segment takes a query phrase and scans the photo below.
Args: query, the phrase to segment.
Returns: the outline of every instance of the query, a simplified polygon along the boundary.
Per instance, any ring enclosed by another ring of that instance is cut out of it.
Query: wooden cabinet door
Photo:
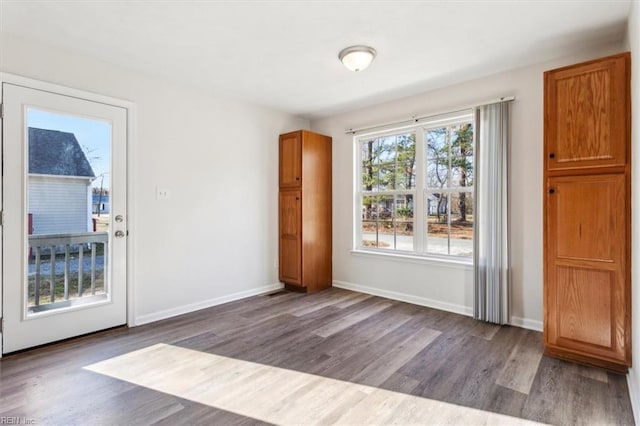
[[[545,154],[548,171],[609,166],[624,166],[626,162],[626,145],[629,119],[628,115],[629,71],[630,63],[628,53],[546,72],[545,77]]]
[[[545,241],[546,249],[545,326],[545,344],[558,348],[567,349],[579,355],[594,356],[606,361],[626,363],[628,358],[629,292],[626,280],[626,213],[625,174],[612,174],[607,175],[553,177],[548,179],[547,186]]]
[[[281,191],[279,195],[279,256],[280,270],[279,278],[283,283],[298,285],[302,285],[301,277],[302,259],[302,237],[301,233],[302,229],[301,214],[301,191]]]
[[[279,187],[286,188],[300,187],[302,178],[302,132],[295,132],[286,134],[280,136],[279,143]]]

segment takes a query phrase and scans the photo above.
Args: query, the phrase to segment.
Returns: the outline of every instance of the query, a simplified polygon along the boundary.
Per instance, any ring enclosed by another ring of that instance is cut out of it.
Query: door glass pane
[[[112,130],[109,122],[30,108],[27,113],[27,154],[28,162],[25,168],[27,187],[27,234],[28,243],[26,279],[26,311],[27,315],[110,300],[107,272],[108,268],[107,261],[109,236],[111,145]]]

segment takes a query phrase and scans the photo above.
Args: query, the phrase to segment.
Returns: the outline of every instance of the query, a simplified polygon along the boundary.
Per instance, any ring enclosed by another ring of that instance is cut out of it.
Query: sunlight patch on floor
[[[538,424],[526,420],[434,400],[270,366],[235,359],[164,344],[158,344],[84,367],[88,370],[178,397],[252,418],[279,425],[346,424],[476,424]]]

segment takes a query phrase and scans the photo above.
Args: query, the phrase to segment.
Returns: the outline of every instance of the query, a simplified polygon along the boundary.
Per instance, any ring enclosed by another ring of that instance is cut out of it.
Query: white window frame
[[[427,187],[426,167],[428,151],[426,147],[425,135],[428,130],[462,123],[471,122],[474,126],[473,151],[475,165],[476,143],[475,126],[473,108],[461,111],[425,118],[414,124],[387,128],[379,131],[362,133],[354,136],[354,200],[354,208],[353,213],[354,223],[353,248],[355,252],[395,256],[406,256],[414,258],[441,261],[451,261],[466,264],[473,264],[473,256],[464,256],[427,252],[426,207],[426,199],[430,193],[444,193],[448,194],[464,192],[471,193],[473,200],[473,211],[475,211],[475,191],[474,186],[466,187],[470,190],[461,191],[458,187],[432,188]],[[415,172],[416,176],[414,188],[410,190],[364,191],[362,183],[362,143],[372,139],[404,134],[415,133],[416,153]],[[371,194],[380,195],[395,195],[412,194],[414,203],[413,226],[413,251],[404,251],[391,248],[370,247],[362,245],[362,203],[363,197]]]

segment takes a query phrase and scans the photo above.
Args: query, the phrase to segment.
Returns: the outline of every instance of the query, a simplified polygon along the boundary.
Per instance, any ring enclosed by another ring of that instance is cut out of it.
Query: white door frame
[[[127,181],[126,185],[127,193],[127,208],[128,236],[126,240],[127,244],[127,270],[126,274],[127,284],[127,326],[131,327],[135,326],[134,295],[135,297],[133,275],[134,269],[133,256],[135,241],[136,215],[133,207],[134,195],[134,188],[132,184],[135,161],[134,157],[135,133],[135,106],[133,102],[55,84],[8,73],[0,72],[0,88],[2,87],[2,83],[10,83],[15,85],[105,104],[123,108],[126,110],[127,122]],[[3,314],[2,310],[3,304],[2,296],[3,292],[2,253],[4,235],[2,226],[0,226],[0,319]],[[2,211],[3,189],[4,183],[0,175],[0,211]],[[2,356],[2,328],[0,328],[0,359]],[[4,143],[3,132],[0,132],[0,152]],[[0,129],[3,124],[3,117],[0,115]],[[0,90],[0,104],[2,104],[2,91]]]

